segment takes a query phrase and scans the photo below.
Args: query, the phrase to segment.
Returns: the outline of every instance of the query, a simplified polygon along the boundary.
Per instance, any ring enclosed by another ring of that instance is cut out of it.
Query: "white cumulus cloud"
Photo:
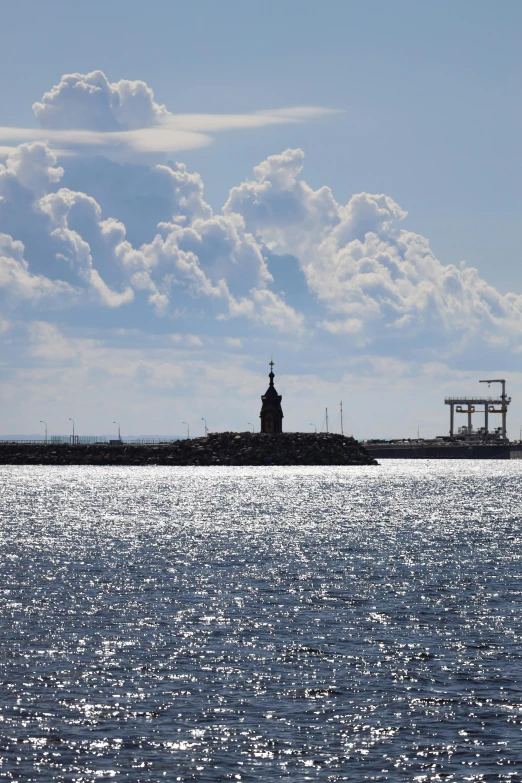
[[[443,351],[446,357],[475,341],[498,351],[519,351],[522,331],[522,296],[500,293],[471,267],[443,264],[432,252],[428,239],[402,227],[408,213],[387,194],[357,193],[345,204],[338,204],[329,186],[314,189],[303,180],[304,151],[288,149],[261,162],[254,170],[254,178],[232,188],[222,212],[215,214],[205,200],[202,178],[181,163],[151,166],[120,164],[102,158],[80,164],[66,159],[60,167],[52,150],[43,142],[31,142],[11,150],[0,168],[0,229],[2,233],[0,287],[10,295],[11,308],[24,301],[36,308],[49,304],[128,312],[121,324],[128,329],[145,318],[189,319],[187,334],[195,335],[194,322],[218,325],[238,319],[252,330],[274,330],[282,335],[339,341],[353,349],[383,342],[398,355],[413,351]],[[155,104],[152,93],[118,83],[118,90],[97,74],[95,79],[66,83],[44,102],[55,110],[70,90],[102,91],[104,111],[119,112],[139,94],[145,102],[150,122],[164,122],[164,109]],[[296,300],[292,283],[281,286],[279,273],[290,268],[280,256],[293,257],[301,283],[301,294]]]
[[[0,292],[8,292],[10,299],[10,305],[16,304],[16,300],[31,300],[36,302],[45,298],[60,303],[67,297],[70,302],[76,298],[76,291],[64,281],[53,281],[42,275],[32,274],[24,257],[24,247],[22,243],[8,235],[0,233]]]
[[[245,228],[243,217],[236,214],[215,216],[203,196],[203,185],[199,175],[189,173],[183,164],[154,167],[149,183],[154,191],[158,186],[167,199],[171,220],[158,222],[153,240],[135,246],[128,240],[125,223],[105,214],[96,199],[84,192],[58,186],[65,171],[56,165],[56,157],[42,142],[22,145],[13,151],[0,171],[0,226],[8,237],[7,228],[18,230],[18,244],[12,244],[5,254],[3,285],[17,291],[19,296],[35,301],[45,296],[62,294],[64,306],[71,302],[69,291],[73,290],[87,302],[113,309],[131,304],[142,293],[157,314],[165,316],[199,298],[212,317],[218,319],[239,317],[287,331],[302,331],[303,318],[275,292],[269,290],[272,279],[259,244]],[[29,264],[47,267],[45,275],[34,275]],[[31,247],[26,257],[22,241],[26,240]]]
[[[358,193],[345,205],[338,204],[327,186],[314,191],[300,176],[304,158],[302,150],[296,149],[269,157],[254,169],[255,178],[232,189],[224,209],[226,214],[240,213],[257,239],[275,252],[292,254],[297,257],[311,293],[325,306],[327,315],[319,324],[331,333],[349,335],[364,333],[370,337],[382,337],[395,330],[397,341],[415,336],[421,344],[468,338],[480,333],[487,340],[494,341],[495,330],[509,330],[518,344],[522,330],[522,297],[512,294],[503,295],[479,276],[474,268],[442,264],[434,255],[426,238],[400,226],[407,214],[392,198],[383,194]]]
[[[130,130],[157,125],[169,115],[165,107],[156,103],[152,90],[142,81],[121,80],[111,84],[104,73],[98,70],[85,74],[76,73],[64,75],[58,85],[54,85],[41,99],[33,104],[33,111],[41,126],[48,129],[105,131]]]

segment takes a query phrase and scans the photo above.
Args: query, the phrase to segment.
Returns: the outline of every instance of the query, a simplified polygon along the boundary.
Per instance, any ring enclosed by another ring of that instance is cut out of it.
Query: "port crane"
[[[511,401],[511,398],[506,396],[506,383],[505,379],[490,379],[488,380],[480,380],[479,383],[487,383],[489,388],[491,383],[500,383],[502,386],[502,393],[500,397],[501,401],[501,408],[497,409],[493,406],[488,409],[488,413],[502,413],[502,437],[507,438],[506,430],[507,432],[507,408]],[[487,432],[487,423],[486,425],[486,434]]]
[[[487,384],[498,383],[502,384],[502,392],[500,396],[496,397],[449,397],[445,398],[445,404],[450,405],[450,437],[454,437],[454,413],[462,413],[467,414],[468,419],[468,423],[467,427],[461,430],[467,436],[471,436],[475,434],[472,428],[472,414],[476,412],[476,406],[484,406],[484,427],[482,431],[483,437],[487,439],[491,437],[489,431],[489,414],[493,413],[498,413],[502,414],[502,426],[499,428],[500,434],[493,434],[493,438],[498,437],[507,440],[507,412],[511,399],[506,394],[506,383],[505,379],[486,379],[478,382]],[[481,429],[476,434],[480,437]]]

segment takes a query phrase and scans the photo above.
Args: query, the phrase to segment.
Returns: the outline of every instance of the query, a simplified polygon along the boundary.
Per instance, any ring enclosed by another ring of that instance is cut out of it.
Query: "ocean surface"
[[[124,467],[0,467],[0,779],[30,781],[377,781],[520,781],[522,777],[522,461],[389,461],[377,467],[202,468]]]

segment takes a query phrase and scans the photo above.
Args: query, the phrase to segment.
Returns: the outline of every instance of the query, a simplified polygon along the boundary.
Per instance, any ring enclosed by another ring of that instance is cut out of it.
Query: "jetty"
[[[129,444],[121,442],[86,444],[68,444],[4,442],[0,443],[0,464],[25,465],[142,465],[193,466],[242,465],[246,466],[285,465],[374,465],[378,462],[355,438],[329,433],[279,433],[223,432],[210,434],[199,438],[178,440],[155,444]]]

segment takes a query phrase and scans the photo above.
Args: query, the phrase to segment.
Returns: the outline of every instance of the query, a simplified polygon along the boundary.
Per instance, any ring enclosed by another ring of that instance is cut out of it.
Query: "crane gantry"
[[[507,439],[507,412],[511,399],[506,394],[506,379],[487,379],[478,381],[489,385],[499,382],[502,386],[502,394],[498,397],[445,397],[445,404],[450,405],[450,437],[454,437],[454,413],[460,413],[467,414],[468,418],[467,427],[460,428],[460,434],[467,436],[481,436],[485,439]],[[474,433],[472,426],[472,414],[476,412],[476,406],[484,406],[484,428]],[[495,414],[499,412],[502,416],[502,425],[491,434],[489,430],[489,414]]]

